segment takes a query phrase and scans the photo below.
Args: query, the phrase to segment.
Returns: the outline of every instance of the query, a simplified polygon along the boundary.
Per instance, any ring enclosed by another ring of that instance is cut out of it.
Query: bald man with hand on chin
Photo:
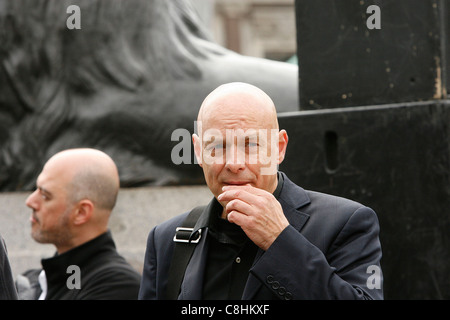
[[[26,199],[26,205],[33,210],[30,217],[32,238],[39,243],[50,243],[56,247],[56,254],[52,257],[41,260],[43,270],[29,270],[16,281],[20,299],[58,300],[69,299],[136,299],[139,290],[140,276],[117,251],[111,233],[108,229],[109,218],[115,205],[120,185],[117,167],[111,158],[102,151],[86,148],[70,149],[58,153],[49,159],[37,179],[36,190]]]
[[[149,233],[139,299],[206,299],[210,300],[241,299],[263,300],[280,299],[383,299],[379,226],[376,214],[372,209],[347,199],[303,189],[295,184],[282,172],[278,171],[278,166],[284,159],[288,142],[287,131],[279,129],[275,105],[269,96],[253,85],[238,82],[221,85],[208,95],[201,105],[198,116],[198,134],[192,134],[195,154],[213,198],[196,219],[192,227],[186,228],[186,224],[192,215],[187,212],[153,228]],[[182,252],[174,249],[192,247],[194,252],[181,272],[172,267],[180,263]],[[190,236],[182,235],[188,229]]]

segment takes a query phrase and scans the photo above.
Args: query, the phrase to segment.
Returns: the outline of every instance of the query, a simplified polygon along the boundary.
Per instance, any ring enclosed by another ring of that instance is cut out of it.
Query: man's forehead
[[[266,133],[271,131],[267,129],[243,129],[239,128],[235,129],[225,129],[213,128],[209,128],[203,132],[203,136],[212,136],[210,137],[217,136],[224,137],[231,136],[236,137],[234,136],[243,137],[256,137],[266,135],[268,134]]]
[[[52,182],[52,181],[47,178],[49,177],[47,177],[41,173],[38,177],[36,181],[36,188],[40,190],[41,193],[49,195],[53,195],[54,194],[56,190],[55,186]]]
[[[230,83],[222,85],[218,87],[209,94],[205,100],[205,101],[209,99],[211,100],[224,97],[228,98],[228,97],[251,96],[254,98],[269,100],[271,101],[270,97],[262,90],[257,87],[247,83],[237,82],[233,82],[235,83]]]
[[[239,94],[241,95],[220,96],[207,101],[201,108],[201,118],[205,119],[218,117],[216,115],[230,115],[234,118],[246,118],[249,116],[254,116],[264,114],[274,114],[274,109],[272,105],[268,104],[268,102],[251,95],[247,95]],[[254,114],[256,110],[259,114]]]
[[[210,112],[212,112],[216,109],[222,109],[220,108],[228,109],[233,106],[239,106],[238,113],[245,112],[242,108],[244,106],[248,109],[257,108],[262,109],[266,109],[271,112],[275,111],[276,112],[274,104],[270,97],[260,89],[251,85],[242,83],[232,83],[230,84],[222,85],[213,91],[206,97],[201,106],[199,116],[205,115]]]
[[[44,168],[44,170],[38,175],[36,182],[36,186],[39,188],[47,189],[51,188],[52,184],[54,184],[55,180],[55,177],[47,173]]]
[[[247,103],[240,101],[227,101],[227,104],[221,103],[207,106],[198,118],[198,122],[204,130],[211,129],[216,129],[220,130],[241,128],[246,130],[249,129],[263,129],[278,128],[277,114],[275,110],[266,105],[255,103]]]
[[[66,187],[66,183],[68,180],[68,172],[57,167],[46,164],[41,172],[37,178],[36,183],[36,188],[43,189],[49,192],[54,192],[58,190]]]

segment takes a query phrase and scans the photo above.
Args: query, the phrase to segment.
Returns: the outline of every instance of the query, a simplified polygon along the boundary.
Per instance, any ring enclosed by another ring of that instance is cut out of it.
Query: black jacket
[[[318,300],[329,299],[383,299],[382,276],[380,261],[382,255],[379,237],[379,225],[377,217],[373,210],[351,200],[302,189],[291,181],[283,174],[284,180],[279,199],[284,213],[290,224],[279,236],[266,252],[259,249],[248,277],[242,299],[266,300],[275,297],[282,299],[314,299]],[[169,268],[174,246],[173,239],[176,227],[181,225],[187,213],[160,224],[151,230],[148,239],[139,298],[144,299],[163,299],[166,288]],[[180,293],[178,298],[190,300],[202,299],[203,280],[208,250],[208,228],[205,228],[186,269]],[[193,233],[202,228],[202,215],[194,228]],[[204,211],[203,215],[210,215],[211,205]]]
[[[79,300],[83,299],[92,300],[126,300],[137,299],[140,282],[140,276],[138,272],[132,268],[124,258],[118,254],[110,232],[110,230],[94,239],[85,243],[62,254],[45,259],[41,261],[44,270],[45,270],[48,288],[46,300]],[[37,277],[41,270],[29,270],[24,275],[30,280],[31,286],[37,289],[30,298],[30,293],[22,293],[19,289],[19,294],[21,298],[27,298],[38,299],[41,292],[39,284],[37,282]],[[74,288],[77,276],[79,279],[80,289]]]
[[[15,300],[18,298],[17,293],[15,288],[10,266],[7,254],[6,246],[2,237],[0,235],[0,300],[9,300],[11,299]]]

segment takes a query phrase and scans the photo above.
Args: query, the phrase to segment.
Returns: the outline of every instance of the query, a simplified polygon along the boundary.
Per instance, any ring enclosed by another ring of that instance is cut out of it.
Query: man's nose
[[[37,207],[37,203],[36,199],[38,190],[35,190],[33,193],[28,196],[25,202],[25,204],[29,207],[33,209],[36,209]]]
[[[232,172],[235,173],[245,168],[245,152],[239,148],[238,148],[234,145],[229,148],[227,148],[225,167],[226,168]]]

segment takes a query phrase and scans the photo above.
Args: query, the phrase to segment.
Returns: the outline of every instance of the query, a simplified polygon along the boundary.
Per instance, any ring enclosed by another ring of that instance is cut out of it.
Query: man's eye
[[[206,149],[208,150],[212,150],[221,149],[223,148],[223,144],[212,144],[208,145]]]
[[[48,194],[41,192],[40,191],[40,195],[41,199],[45,200],[49,200],[50,198]]]

